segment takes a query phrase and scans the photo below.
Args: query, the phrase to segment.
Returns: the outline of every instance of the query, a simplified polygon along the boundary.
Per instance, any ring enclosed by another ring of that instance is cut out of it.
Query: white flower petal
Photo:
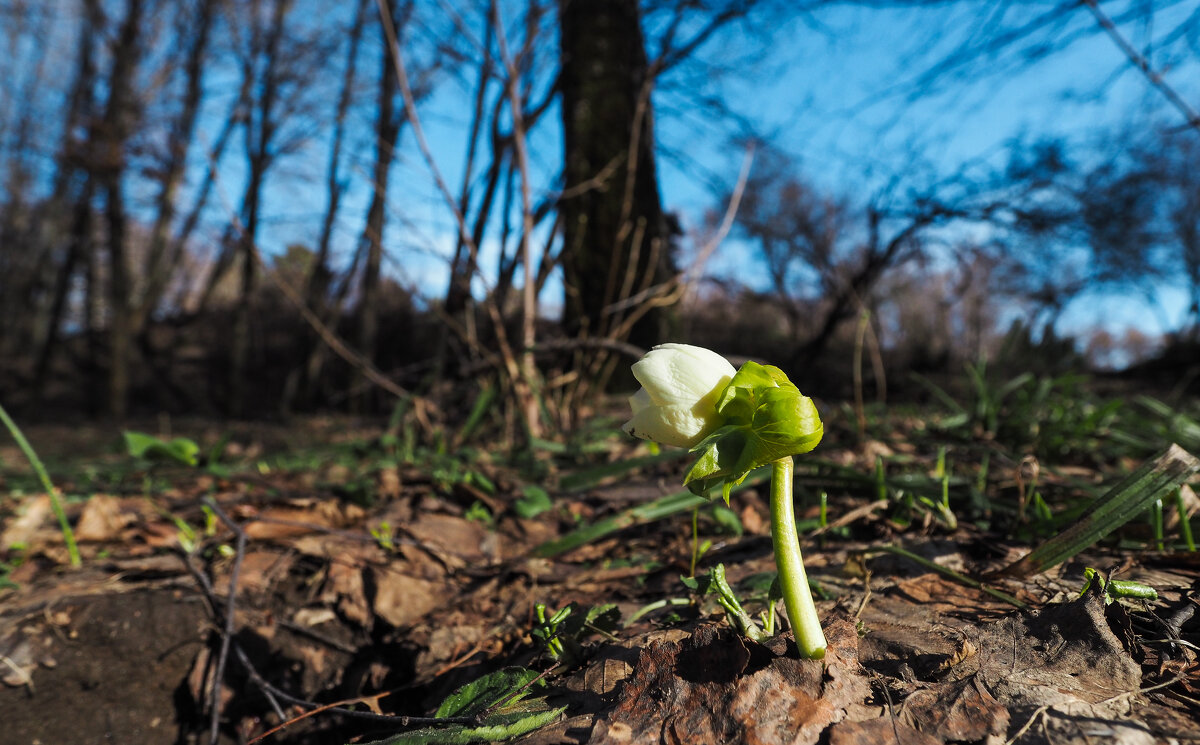
[[[629,398],[629,402],[633,412],[635,414],[648,407],[652,406],[652,401],[648,393],[643,389],[639,389],[634,395]]]
[[[650,407],[635,413],[633,417],[623,425],[623,430],[633,436],[654,441],[665,445],[686,448],[690,448],[703,439],[711,422],[703,418],[697,417],[690,409],[677,407]]]
[[[678,447],[692,447],[723,423],[716,410],[717,397],[736,373],[732,365],[720,355],[704,348],[680,344],[664,344],[654,348],[633,365],[633,373],[643,387],[629,399],[634,417],[624,425],[624,430],[635,436]]]
[[[736,371],[726,359],[714,352],[700,347],[680,344],[664,344],[654,348],[632,367],[634,376],[642,385],[655,405],[680,405],[705,398],[726,385]]]

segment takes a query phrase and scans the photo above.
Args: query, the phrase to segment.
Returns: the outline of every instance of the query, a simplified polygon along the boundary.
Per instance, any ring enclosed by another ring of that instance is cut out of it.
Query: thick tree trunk
[[[564,197],[561,204],[564,243],[562,253],[566,296],[563,322],[569,334],[597,337],[611,334],[621,318],[609,307],[674,275],[668,231],[661,206],[656,177],[651,96],[652,80],[645,53],[638,0],[560,0],[562,91],[565,155]],[[666,331],[666,314],[656,308],[635,324],[628,338],[645,346],[661,340]]]

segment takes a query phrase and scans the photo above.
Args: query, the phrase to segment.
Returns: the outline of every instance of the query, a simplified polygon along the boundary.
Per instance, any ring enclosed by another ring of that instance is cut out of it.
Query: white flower
[[[632,366],[634,376],[643,387],[629,399],[634,415],[622,428],[633,436],[676,447],[691,448],[723,424],[716,410],[717,399],[737,371],[725,358],[707,349],[690,345],[670,343],[656,346]]]

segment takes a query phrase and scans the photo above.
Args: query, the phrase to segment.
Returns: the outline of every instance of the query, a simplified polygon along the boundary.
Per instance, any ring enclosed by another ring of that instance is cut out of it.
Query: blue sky
[[[977,29],[989,4],[961,3],[935,9],[838,7],[817,13],[816,22],[795,21],[761,36],[752,31],[733,34],[732,46],[765,46],[753,69],[725,83],[725,96],[741,114],[759,123],[779,145],[798,156],[809,178],[840,193],[868,192],[907,170],[926,178],[950,175],[970,161],[1003,164],[1013,140],[1059,137],[1082,146],[1115,130],[1145,128],[1157,120],[1179,125],[1183,120],[1105,34],[1096,32],[1096,21],[1083,6],[1064,22],[1060,37],[1074,40],[1039,63],[1021,65],[1021,55],[1011,49],[965,68],[964,74],[912,99],[912,82]],[[1155,289],[1155,309],[1141,295],[1096,290],[1071,305],[1060,321],[1060,330],[1071,333],[1101,324],[1114,332],[1130,325],[1155,333],[1178,326],[1186,311],[1186,295],[1181,289],[1165,284]],[[1179,3],[1159,13],[1155,25],[1122,27],[1127,37],[1170,71],[1163,76],[1184,96],[1200,105],[1196,59],[1175,59],[1170,50],[1155,51],[1150,42],[1197,10],[1196,3]],[[667,203],[695,215],[713,200],[701,183],[667,161],[663,170],[663,190]],[[713,269],[744,278],[751,251],[733,241],[713,264]],[[667,121],[659,130],[664,143],[696,137],[681,122]],[[736,157],[726,157],[726,173],[736,173]]]
[[[730,142],[738,131],[733,117],[716,116],[696,103],[702,95],[712,96],[798,159],[811,181],[843,195],[867,195],[889,179],[929,180],[952,174],[968,161],[1003,163],[1012,140],[1062,137],[1083,144],[1105,132],[1179,119],[1108,38],[1097,31],[1094,18],[1081,6],[1065,21],[1058,34],[1075,41],[1036,64],[1020,65],[1020,45],[978,60],[919,96],[912,96],[915,78],[981,28],[1000,4],[960,2],[923,9],[835,5],[791,21],[762,17],[728,27],[699,52],[709,67],[684,68],[667,77],[656,96],[660,186],[665,205],[680,215],[686,228],[700,228],[706,211],[720,208],[717,193],[734,182],[743,153]],[[455,233],[446,208],[408,129],[403,132],[389,213],[389,273],[436,298],[443,292]],[[315,217],[324,205],[325,143],[315,140],[301,155],[281,163],[271,177],[272,198],[260,240],[270,254],[293,242],[313,243]],[[444,79],[419,109],[440,170],[456,190],[461,175],[470,109],[470,73],[463,79]],[[355,113],[353,148],[346,154],[352,187],[346,198],[335,241],[341,257],[349,256],[359,233],[368,197],[372,127],[370,106]],[[1072,331],[1101,322],[1116,331],[1132,323],[1157,332],[1157,317],[1138,297],[1096,297],[1074,304],[1063,318],[1061,330]],[[557,110],[551,110],[530,141],[536,199],[552,190],[562,152]],[[760,286],[761,269],[752,248],[731,239],[716,254],[708,270]],[[1192,59],[1149,48],[1155,63],[1172,66],[1166,78],[1185,96],[1200,103],[1200,76]],[[1200,5],[1197,1],[1165,3],[1153,26],[1121,27],[1131,41],[1143,48]],[[222,166],[223,191],[233,203],[240,197],[240,155],[235,152]],[[1168,320],[1180,318],[1183,294],[1166,285],[1158,292]],[[549,286],[542,302],[553,307],[561,295],[561,284]],[[496,245],[484,242],[485,271],[490,271]],[[1013,8],[1008,22],[1044,5]],[[359,64],[374,74],[374,51]],[[210,142],[216,131],[202,127],[201,143]],[[713,67],[726,67],[724,75],[710,75]],[[1102,3],[1116,12],[1125,4]],[[507,21],[517,19],[510,6]]]

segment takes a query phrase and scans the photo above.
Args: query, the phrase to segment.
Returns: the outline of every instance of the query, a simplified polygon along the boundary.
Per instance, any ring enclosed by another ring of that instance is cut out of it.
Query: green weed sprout
[[[73,531],[61,501],[42,462],[20,429],[4,408],[0,405],[0,421],[8,430],[31,465],[50,501],[52,509],[59,523],[67,550],[71,566],[77,568],[81,566],[81,558]]]
[[[634,413],[623,429],[633,436],[672,446],[688,448],[698,456],[683,483],[696,495],[706,495],[718,485],[727,504],[733,487],[759,466],[771,465],[771,525],[775,557],[785,606],[802,656],[814,659],[823,658],[827,646],[803,567],[793,508],[793,456],[811,451],[820,441],[824,429],[812,400],[802,394],[779,368],[749,361],[736,371],[722,356],[703,348],[680,344],[658,345],[631,367],[642,388],[629,400]]]
[[[1147,585],[1131,581],[1108,579],[1100,571],[1088,566],[1084,571],[1085,583],[1080,593],[1080,597],[1084,596],[1096,582],[1105,594],[1105,604],[1111,604],[1116,598],[1128,598],[1148,600],[1157,600],[1158,596],[1155,589]]]

